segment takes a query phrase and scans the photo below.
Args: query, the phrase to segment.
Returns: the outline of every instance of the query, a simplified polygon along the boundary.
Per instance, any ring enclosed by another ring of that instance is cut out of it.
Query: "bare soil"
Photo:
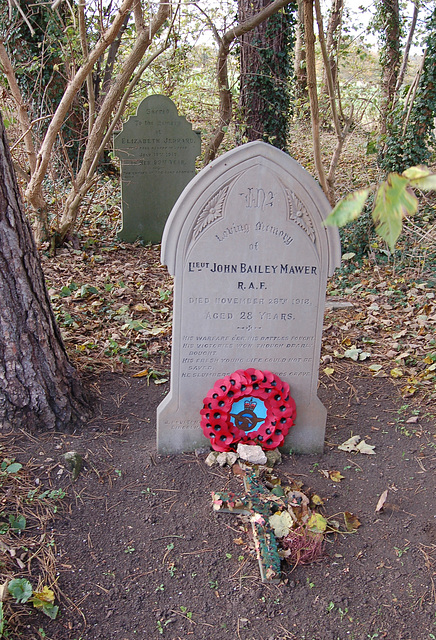
[[[356,533],[330,536],[326,556],[318,563],[293,568],[284,564],[280,585],[262,584],[252,543],[236,515],[213,512],[210,491],[229,489],[242,490],[242,482],[227,468],[205,466],[206,451],[165,457],[156,455],[156,407],[168,390],[168,384],[156,385],[124,373],[101,373],[87,379],[97,397],[96,414],[79,435],[48,434],[37,437],[14,433],[14,446],[37,467],[39,481],[45,486],[67,490],[66,507],[56,518],[53,527],[60,611],[55,622],[39,613],[30,613],[18,637],[60,640],[146,640],[162,637],[174,640],[363,640],[379,638],[390,640],[429,640],[436,637],[435,601],[436,554],[434,406],[425,399],[405,401],[390,377],[375,378],[362,363],[342,362],[333,378],[321,373],[320,397],[329,411],[324,455],[285,455],[277,471],[285,483],[290,478],[299,479],[324,499],[323,514],[330,516],[349,510],[362,522]],[[375,447],[375,455],[351,454],[338,450],[337,445],[356,433]],[[73,449],[84,456],[84,467],[74,484],[62,456]],[[339,470],[345,479],[336,483],[326,477],[322,470]],[[376,513],[379,496],[388,488],[388,497],[383,509]]]

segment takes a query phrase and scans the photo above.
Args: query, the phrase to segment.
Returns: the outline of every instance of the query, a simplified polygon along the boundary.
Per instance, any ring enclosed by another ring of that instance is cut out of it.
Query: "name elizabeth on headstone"
[[[175,105],[170,98],[162,95],[153,95],[144,99],[138,107],[136,115],[129,118],[120,133],[114,137],[115,154],[121,159],[122,207],[123,224],[117,237],[126,242],[133,242],[140,238],[145,242],[161,243],[163,230],[170,211],[184,188],[195,175],[195,161],[200,152],[201,143],[200,134],[192,130],[192,126],[183,116],[179,116]]]
[[[285,447],[301,453],[323,451],[326,411],[317,396],[318,372],[327,277],[340,263],[340,244],[338,230],[322,224],[331,209],[320,188],[309,174],[288,155],[262,142],[253,142],[224,154],[200,173],[183,192],[172,212],[165,229],[162,246],[162,260],[175,277],[171,391],[158,408],[158,452],[166,453],[192,450],[208,443],[201,432],[199,414],[203,399],[216,380],[238,369],[254,368],[271,371],[289,383],[297,408],[297,419],[286,439]]]

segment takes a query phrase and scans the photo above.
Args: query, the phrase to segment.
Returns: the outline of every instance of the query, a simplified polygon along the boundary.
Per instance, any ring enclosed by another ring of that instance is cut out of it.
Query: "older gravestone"
[[[199,173],[181,195],[167,222],[162,242],[162,260],[175,277],[171,391],[158,408],[158,452],[163,453],[187,451],[209,444],[200,428],[200,413],[203,399],[215,381],[239,369],[253,368],[271,371],[289,383],[297,409],[297,418],[285,441],[285,448],[300,452],[323,452],[326,410],[317,396],[318,373],[327,277],[340,263],[340,245],[338,229],[322,226],[330,207],[319,186],[301,166],[286,154],[262,142],[253,142],[226,153]]]
[[[161,243],[163,230],[168,216],[177,199],[187,184],[195,175],[195,161],[200,152],[201,141],[200,134],[192,130],[192,126],[183,116],[179,116],[175,105],[168,97],[161,95],[152,95],[143,100],[138,107],[136,115],[129,118],[120,133],[114,137],[115,152],[121,161],[122,207],[122,228],[118,234],[119,239],[128,242],[133,242],[139,238],[146,242]]]

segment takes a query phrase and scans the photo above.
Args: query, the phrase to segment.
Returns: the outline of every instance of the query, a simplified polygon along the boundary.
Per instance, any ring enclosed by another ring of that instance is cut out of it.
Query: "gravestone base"
[[[182,417],[170,394],[158,406],[157,415],[159,427],[157,439],[157,450],[159,454],[166,455],[184,452],[188,453],[200,449],[210,447],[210,441],[204,436],[200,427],[200,411],[203,405],[202,398],[197,398],[197,404],[190,412],[184,411],[185,418]],[[323,453],[324,447],[324,439],[327,411],[321,401],[316,396],[309,405],[300,405],[296,400],[297,412],[296,421],[286,438],[281,451],[287,454],[291,452],[301,454],[314,454]]]

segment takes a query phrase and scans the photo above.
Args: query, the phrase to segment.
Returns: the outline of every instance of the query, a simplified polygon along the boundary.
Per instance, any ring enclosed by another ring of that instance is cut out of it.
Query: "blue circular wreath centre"
[[[233,403],[230,413],[230,417],[233,424],[239,429],[247,433],[255,431],[264,423],[267,415],[267,410],[263,401],[258,398],[247,396]]]

